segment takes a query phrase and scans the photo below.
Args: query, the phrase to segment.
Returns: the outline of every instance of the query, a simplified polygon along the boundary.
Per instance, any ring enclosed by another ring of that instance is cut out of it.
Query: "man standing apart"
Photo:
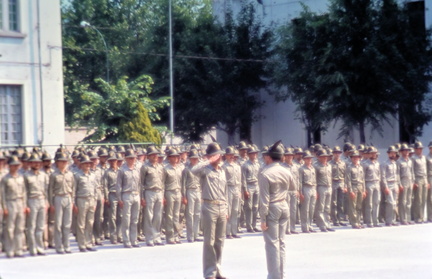
[[[308,233],[315,232],[312,227],[312,223],[316,200],[317,195],[316,188],[317,187],[315,170],[312,164],[312,159],[313,157],[307,149],[304,153],[303,161],[304,159],[304,164],[299,170],[299,181],[301,189],[300,199],[301,201],[301,225],[303,233]]]
[[[289,217],[289,209],[286,199],[289,187],[294,187],[295,182],[288,169],[282,166],[280,162],[284,154],[284,150],[279,141],[268,149],[269,160],[269,164],[265,170],[259,174],[260,196],[260,206],[261,226],[265,243],[268,275],[267,279],[280,279],[284,278],[285,267],[286,263],[285,258],[285,233]]]
[[[348,191],[349,199],[348,203],[349,205],[349,219],[353,229],[358,229],[363,228],[360,223],[360,219],[362,210],[362,200],[366,197],[364,176],[364,172],[362,167],[360,163],[361,156],[358,151],[354,151],[351,155],[351,161],[352,163],[347,166],[345,174],[345,183]]]
[[[377,160],[378,156],[377,148],[371,146],[368,151],[370,158],[363,165],[365,177],[366,189],[367,193],[365,203],[365,212],[364,221],[368,227],[372,227],[372,223],[374,227],[378,227],[382,226],[378,224],[378,218],[380,198],[380,166]]]
[[[396,156],[397,150],[394,146],[390,146],[387,151],[388,155],[388,160],[381,165],[381,180],[385,197],[386,206],[385,211],[385,220],[386,226],[395,226],[397,225],[396,221],[397,203],[399,188],[397,185],[398,178],[397,177],[397,171]]]
[[[204,236],[203,255],[203,272],[206,279],[222,279],[226,278],[222,275],[221,266],[222,253],[226,231],[226,224],[228,215],[227,202],[228,191],[227,187],[225,171],[221,167],[222,155],[224,153],[218,143],[214,142],[207,146],[206,153],[208,161],[203,161],[192,168],[192,173],[198,176],[201,182],[202,192],[202,220]]]
[[[333,231],[335,230],[331,228],[330,221],[330,213],[332,190],[331,180],[332,174],[332,170],[331,166],[327,162],[327,153],[324,149],[320,149],[316,154],[318,158],[318,160],[314,166],[316,174],[318,196],[316,212],[316,221],[318,226],[322,232]]]

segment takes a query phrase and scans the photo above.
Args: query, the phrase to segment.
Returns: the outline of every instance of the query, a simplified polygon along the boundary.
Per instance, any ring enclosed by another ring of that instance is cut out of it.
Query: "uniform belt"
[[[216,200],[212,200],[204,199],[202,200],[206,203],[212,204],[216,204],[219,205],[226,204],[226,202],[224,201]]]
[[[62,196],[60,197],[66,196],[70,196],[70,194],[66,194],[68,193],[64,194],[56,194],[53,196]]]
[[[161,191],[163,190],[155,188],[150,188],[152,189],[145,189],[145,191],[162,192]]]
[[[342,179],[334,179],[331,181],[336,182],[340,182],[344,180]]]
[[[175,189],[171,190],[166,190],[164,191],[176,192],[180,191],[180,189]]]
[[[281,200],[271,201],[269,202],[271,203],[276,203],[281,202],[286,200],[284,199],[279,199]]]
[[[331,185],[319,184],[316,186],[323,187],[331,187]]]
[[[41,195],[36,195],[38,196],[32,196],[28,198],[30,199],[39,199],[44,197]]]
[[[126,191],[121,193],[133,194],[138,195],[139,194],[138,191]]]

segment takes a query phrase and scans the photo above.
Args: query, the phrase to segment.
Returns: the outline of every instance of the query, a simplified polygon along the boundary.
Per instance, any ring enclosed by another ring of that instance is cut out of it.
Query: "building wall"
[[[265,105],[257,111],[257,114],[262,116],[260,120],[253,124],[252,131],[252,141],[259,146],[270,144],[280,139],[287,145],[301,146],[305,146],[307,142],[307,135],[305,129],[296,112],[296,105],[289,100],[281,103],[276,103],[272,97],[262,91],[260,98],[265,101]],[[326,12],[330,1],[326,0],[305,0],[301,1],[281,0],[262,0],[263,5],[259,4],[256,0],[249,0],[256,5],[259,15],[265,24],[275,23],[282,24],[298,16],[302,10],[302,4],[307,5],[312,12],[322,13]],[[365,130],[367,143],[372,144],[379,148],[384,148],[395,143],[399,140],[399,125],[397,120],[392,118],[389,124],[385,123],[381,134],[373,130],[371,126],[366,126]],[[222,19],[225,9],[231,7],[236,14],[240,9],[241,0],[213,0],[213,9],[215,14]],[[340,123],[332,123],[326,132],[322,133],[322,142],[331,146],[343,143],[343,139],[338,138]],[[426,12],[425,17],[427,26],[432,26],[432,0],[425,0]],[[432,137],[432,127],[425,126],[423,136],[419,139],[427,143]],[[223,144],[228,144],[228,138],[224,132],[218,131],[218,140]],[[353,128],[352,133],[353,143],[359,144],[359,132]]]
[[[22,139],[21,144],[28,145],[36,144],[57,145],[64,142],[64,109],[61,37],[61,23],[60,0],[18,0],[20,32],[14,32],[0,31],[0,85],[20,85],[22,89]],[[8,1],[0,0],[6,3]]]

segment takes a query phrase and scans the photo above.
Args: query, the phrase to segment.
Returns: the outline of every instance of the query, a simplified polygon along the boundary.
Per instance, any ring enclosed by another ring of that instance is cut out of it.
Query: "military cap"
[[[135,158],[137,157],[135,151],[132,149],[127,149],[125,153],[125,158]]]
[[[110,161],[113,161],[118,159],[116,152],[112,151],[111,150],[108,154],[108,159],[106,160]]]
[[[368,149],[368,153],[378,153],[378,151],[374,146],[370,146]]]
[[[294,149],[294,153],[297,154],[304,154],[303,149],[301,147],[297,147]]]
[[[240,156],[239,152],[237,151],[239,150],[235,150],[234,155],[234,157],[239,158]]]
[[[317,152],[322,149],[323,149],[322,145],[320,144],[315,144],[313,148],[315,152]]]
[[[72,152],[72,156],[70,157],[74,158],[78,157],[80,155],[80,151],[76,149]]]
[[[190,150],[198,150],[199,149],[197,144],[193,144],[190,146]]]
[[[351,159],[353,157],[361,157],[360,153],[356,150],[350,155]]]
[[[394,145],[397,150],[399,151],[401,147],[401,143],[397,143]]]
[[[238,149],[241,150],[245,150],[249,148],[247,144],[245,143],[247,142],[241,141],[240,142],[238,146]]]
[[[117,152],[121,153],[125,153],[126,151],[124,146],[118,146],[117,148]]]
[[[327,153],[325,149],[319,149],[316,154],[318,158],[319,157],[326,157],[327,155]]]
[[[42,161],[52,161],[52,158],[49,153],[45,151],[44,153],[43,151],[42,158],[41,156]]]
[[[20,165],[21,163],[17,155],[12,155],[8,160],[8,165],[12,166],[13,165]]]
[[[189,151],[188,156],[190,158],[199,158],[199,155],[197,150],[195,149],[193,149]]]
[[[84,154],[83,155],[82,154],[80,158],[80,162],[81,164],[88,163],[92,163],[92,161],[91,161],[89,156]]]
[[[422,149],[423,147],[422,143],[420,141],[416,141],[414,144],[414,149]]]
[[[124,155],[121,153],[117,153],[117,160],[120,161],[124,161]]]
[[[303,152],[303,158],[313,158],[313,156],[309,150],[307,150]]]
[[[398,151],[395,146],[391,145],[393,146],[389,146],[387,152],[387,153],[394,152],[398,152]]]
[[[405,143],[401,145],[400,150],[400,151],[404,151],[408,150],[409,152],[410,148],[406,143],[405,145]]]
[[[259,151],[254,145],[250,145],[247,152],[249,154],[254,153],[258,153]]]
[[[339,146],[335,146],[332,151],[332,153],[343,153],[340,147]]]
[[[432,142],[431,140],[428,146],[428,147],[432,147]]]
[[[235,151],[235,148],[230,146],[226,148],[225,153],[225,154],[230,155],[234,155]]]
[[[37,152],[33,152],[32,154],[31,152],[30,158],[29,156],[28,162],[42,162],[42,161]]]
[[[166,152],[168,157],[180,156],[180,155],[177,150],[178,149],[172,148],[170,149]]]
[[[90,150],[87,154],[90,158],[91,159],[98,159],[99,157],[96,151],[91,150],[91,152]]]
[[[284,153],[284,148],[281,142],[281,140],[279,140],[270,147],[269,146],[268,152],[267,152],[269,156],[273,159],[280,159],[283,157]]]
[[[326,147],[323,149],[325,149],[327,156],[328,157],[332,157],[333,156],[332,153],[332,149],[330,147]]]
[[[206,149],[206,155],[210,155],[209,156],[220,154],[223,155],[224,153],[224,152],[221,148],[218,142],[213,142],[209,144]]]
[[[138,148],[137,149],[137,156],[143,156],[147,154],[145,149],[144,149],[140,147]]]
[[[56,155],[55,161],[68,161],[68,157],[66,153],[64,152],[60,152],[57,154]]]
[[[100,156],[98,157],[108,157],[109,155],[107,149],[102,147],[101,149],[100,147],[97,154]]]
[[[23,162],[27,162],[29,159],[31,155],[29,152],[25,151],[22,156],[21,159]]]
[[[284,155],[294,155],[294,149],[290,147],[286,147],[288,148],[285,148]]]
[[[167,145],[164,151],[166,153],[173,148],[175,147]]]
[[[343,146],[343,152],[350,151],[352,150],[352,144],[350,142],[346,142]]]
[[[357,147],[357,150],[360,152],[364,152],[365,150],[365,146],[363,144],[359,144]]]
[[[147,155],[158,154],[160,153],[158,149],[154,146],[149,146],[147,149]]]

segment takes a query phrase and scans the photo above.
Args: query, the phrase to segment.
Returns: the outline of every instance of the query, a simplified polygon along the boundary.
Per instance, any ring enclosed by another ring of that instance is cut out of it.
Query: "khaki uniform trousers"
[[[318,194],[318,198],[316,206],[317,209],[316,214],[316,222],[319,228],[322,229],[331,228],[330,221],[331,200],[332,194],[332,190],[331,186],[318,186],[317,189]]]
[[[3,246],[4,241],[3,230],[4,222],[3,218],[4,214],[2,209],[0,205],[0,252],[4,250],[3,249],[4,245]]]
[[[266,257],[267,263],[268,279],[284,279],[286,262],[285,257],[285,230],[286,232],[289,216],[289,208],[287,202],[284,200],[282,201],[269,204],[269,211],[266,220],[268,230],[263,231],[263,235],[265,243]]]
[[[413,183],[418,185],[418,187],[413,188],[413,194],[414,198],[412,208],[413,212],[412,213],[413,217],[416,222],[421,222],[425,221],[424,214],[426,204],[427,192],[427,184],[426,177],[415,177],[415,182]]]
[[[122,224],[121,222],[122,230],[123,242],[124,246],[133,245],[137,245],[138,227],[138,221],[140,206],[140,197],[138,193],[127,192],[129,193],[122,193],[123,208],[122,213]]]
[[[203,272],[204,278],[213,277],[223,277],[221,270],[222,251],[223,249],[226,231],[226,226],[228,210],[227,205],[223,203],[217,204],[206,201],[203,201],[201,215],[202,220],[204,237],[203,252]]]
[[[249,193],[249,198],[245,200],[244,207],[246,223],[246,227],[248,230],[252,230],[256,227],[258,211],[259,199],[259,186],[257,185],[249,185],[247,186],[247,190]]]
[[[348,192],[349,200],[349,219],[350,223],[353,227],[356,226],[360,226],[360,218],[362,214],[362,203],[363,199],[362,192],[356,188],[353,188],[352,191],[355,195],[355,197],[353,200]]]
[[[39,197],[35,198],[28,198],[28,206],[30,210],[28,217],[27,223],[28,225],[27,230],[27,234],[28,248],[31,255],[35,255],[38,253],[44,253],[44,241],[43,239],[45,226],[46,216],[46,202],[44,197]]]
[[[122,239],[121,232],[121,225],[122,215],[120,207],[118,205],[118,198],[116,193],[114,192],[110,192],[108,196],[109,202],[108,218],[109,222],[108,224],[109,228],[110,240],[113,244],[114,243]]]
[[[178,232],[177,228],[179,227],[180,210],[181,204],[181,194],[179,190],[175,190],[171,191],[169,190],[165,192],[166,205],[165,208],[165,226],[166,242],[174,242],[179,241]]]
[[[379,211],[380,197],[381,193],[379,181],[374,181],[372,182],[366,182],[366,189],[367,195],[365,201],[365,210],[364,221],[367,225],[371,225],[373,223],[374,226],[378,225],[378,217]]]
[[[387,183],[389,190],[389,194],[385,194],[386,209],[385,210],[385,223],[388,224],[392,224],[396,222],[397,207],[398,199],[398,187],[395,182],[389,182]]]
[[[234,186],[230,186],[229,188],[228,186],[228,212],[229,218],[227,222],[226,234],[234,236],[237,235],[238,229],[239,214],[241,199],[241,194],[239,188]]]
[[[399,211],[400,221],[403,222],[410,222],[411,220],[411,214],[412,192],[412,184],[413,184],[411,180],[405,177],[401,177],[401,182],[403,189],[403,190],[399,192]]]
[[[306,232],[312,229],[312,223],[313,217],[316,201],[317,192],[315,187],[311,187],[307,186],[303,187],[302,191],[304,196],[304,200],[301,203],[301,222],[302,232]]]
[[[96,242],[99,242],[104,237],[103,233],[103,229],[102,224],[103,226],[104,207],[102,190],[98,189],[96,195],[96,199],[95,201],[96,205],[94,222],[93,229],[93,235]]]
[[[54,199],[55,216],[54,227],[54,238],[56,251],[59,252],[68,251],[70,246],[69,234],[70,234],[72,219],[72,213],[73,207],[72,198],[69,194],[64,196],[55,196]]]
[[[144,230],[147,244],[162,243],[160,235],[163,207],[163,192],[159,190],[155,191],[151,190],[145,190],[144,194],[146,203],[145,211],[144,226]]]
[[[24,209],[25,207],[23,199],[12,200],[6,201],[6,206],[8,213],[6,220],[5,235],[5,250],[8,257],[19,256],[23,254],[24,235],[25,223],[25,218]]]
[[[94,222],[95,206],[96,203],[93,197],[82,198],[78,197],[77,200],[78,213],[77,218],[77,240],[79,248],[82,249],[91,248],[92,246],[93,226]]]
[[[334,224],[338,224],[341,223],[344,218],[344,200],[345,194],[343,190],[344,185],[342,180],[338,181],[333,181],[332,184],[331,213],[331,217]]]
[[[298,202],[298,192],[296,191],[289,191],[287,195],[287,199],[286,199],[288,207],[289,207],[289,216],[286,228],[286,233],[295,232],[296,230],[296,226],[295,228],[297,216]]]
[[[200,221],[201,209],[201,193],[199,189],[187,189],[186,194],[187,202],[185,210],[186,227],[187,237],[188,241],[194,241],[198,238]],[[237,222],[234,230],[237,232]],[[235,216],[237,219],[237,210]],[[237,209],[238,207],[238,201],[237,203]]]

